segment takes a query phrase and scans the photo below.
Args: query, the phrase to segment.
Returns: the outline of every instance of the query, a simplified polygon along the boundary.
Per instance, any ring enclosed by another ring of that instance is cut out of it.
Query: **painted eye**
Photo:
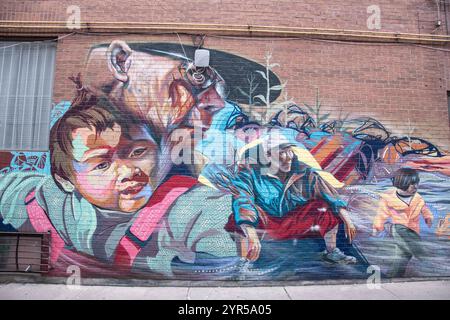
[[[110,167],[110,163],[108,162],[103,162],[101,163],[94,168],[94,170],[105,170],[109,168]]]
[[[131,158],[134,158],[142,156],[147,150],[147,148],[143,147],[142,148],[138,148],[132,151],[132,153],[130,155]]]

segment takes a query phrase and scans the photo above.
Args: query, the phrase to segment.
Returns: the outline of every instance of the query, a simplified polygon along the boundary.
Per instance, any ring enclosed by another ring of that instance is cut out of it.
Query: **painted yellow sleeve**
[[[423,207],[421,212],[423,217],[425,218],[423,219],[433,219],[433,215],[429,208],[428,209],[427,205],[423,205],[425,206]]]
[[[387,220],[390,216],[386,200],[385,199],[381,199],[377,212],[377,213],[373,221],[373,228],[377,230],[377,231],[381,231],[384,230],[384,225]]]

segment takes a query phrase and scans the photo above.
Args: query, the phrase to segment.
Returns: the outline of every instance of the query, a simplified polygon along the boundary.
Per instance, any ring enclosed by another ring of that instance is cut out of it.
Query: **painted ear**
[[[107,57],[108,68],[116,79],[122,82],[127,82],[129,78],[128,77],[128,71],[131,65],[132,60],[131,56],[133,52],[126,42],[119,40],[114,40],[110,45],[106,53]]]
[[[69,181],[63,178],[56,174],[55,173],[54,177],[57,182],[63,189],[65,191],[69,193],[72,193],[75,189],[74,185]]]
[[[169,94],[172,102],[171,107],[170,114],[170,118],[169,122],[171,126],[180,124],[185,118],[196,104],[196,100],[191,91],[190,88],[186,82],[178,79],[179,80],[173,80],[169,87]]]

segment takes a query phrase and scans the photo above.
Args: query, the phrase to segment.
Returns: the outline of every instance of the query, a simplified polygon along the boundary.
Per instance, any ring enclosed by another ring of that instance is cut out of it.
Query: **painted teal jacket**
[[[129,215],[129,219],[123,219],[124,213],[102,210],[89,203],[76,192],[70,193],[63,192],[56,184],[51,176],[30,172],[14,172],[0,177],[0,223],[9,224],[17,230],[24,231],[33,231],[27,208],[29,205],[26,198],[33,191],[37,202],[44,211],[66,249],[92,257],[112,266],[116,249],[123,236],[139,216],[139,212]],[[160,222],[159,227],[140,251],[133,264],[133,271],[140,273],[156,272],[168,276],[172,276],[171,262],[176,257],[187,263],[194,263],[196,252],[203,252],[216,257],[236,257],[236,245],[224,228],[231,210],[231,201],[230,196],[206,186],[194,186],[184,194],[180,195]],[[192,207],[192,199],[196,199],[198,203]],[[52,240],[52,246],[56,243]]]
[[[233,213],[237,224],[249,224],[255,226],[259,223],[259,209],[261,209],[270,216],[278,217],[282,217],[295,208],[304,205],[309,201],[315,199],[321,199],[328,203],[334,214],[338,214],[340,209],[346,207],[347,203],[340,198],[336,190],[328,183],[324,180],[311,168],[294,159],[291,171],[285,183],[275,176],[263,172],[262,168],[253,168],[246,166],[232,167],[228,167],[217,165],[212,165],[205,169],[203,173],[209,180],[221,189],[225,189],[233,194]]]

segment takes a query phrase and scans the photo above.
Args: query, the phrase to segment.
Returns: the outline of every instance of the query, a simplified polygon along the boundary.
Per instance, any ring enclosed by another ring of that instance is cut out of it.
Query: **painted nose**
[[[211,88],[199,94],[197,107],[199,110],[203,110],[213,114],[218,111],[225,107],[225,102],[224,100],[217,91],[214,87]]]
[[[121,165],[118,169],[118,177],[117,181],[120,183],[124,183],[130,181],[136,176],[140,175],[141,173],[140,169],[139,168],[135,168],[131,166],[127,165]]]
[[[292,161],[293,157],[294,156],[290,153],[289,152],[286,156],[287,161]]]

